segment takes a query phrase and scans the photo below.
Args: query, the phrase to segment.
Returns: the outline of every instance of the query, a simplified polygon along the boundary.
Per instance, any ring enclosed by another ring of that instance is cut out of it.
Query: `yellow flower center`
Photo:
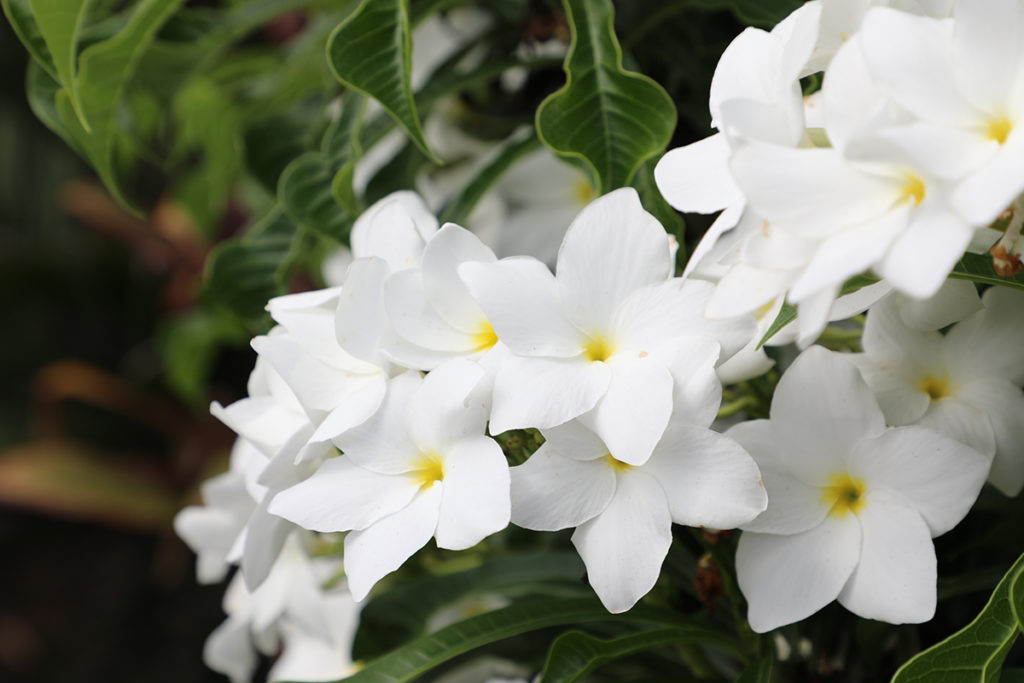
[[[916,175],[911,173],[907,173],[904,178],[904,183],[900,190],[900,201],[912,201],[914,205],[919,205],[924,198],[926,193],[926,186],[922,179]]]
[[[938,400],[951,394],[949,387],[950,381],[948,377],[937,377],[929,375],[918,382],[918,386],[923,392],[927,393],[932,400]]]
[[[609,453],[604,456],[606,462],[608,466],[617,472],[624,472],[635,468],[634,466],[616,459]]]
[[[422,454],[416,461],[410,474],[421,488],[429,486],[436,482],[443,481],[445,475],[443,462],[440,455],[431,451]]]
[[[997,141],[1000,145],[1004,144],[1013,127],[1012,122],[1004,115],[1000,115],[989,120],[985,125],[985,133],[987,138]]]
[[[596,196],[594,189],[588,180],[581,179],[573,185],[573,197],[577,204],[581,206],[589,204]]]
[[[613,355],[616,348],[615,344],[602,335],[596,335],[588,338],[583,345],[584,355],[590,362],[605,361]]]
[[[484,350],[489,349],[495,345],[498,341],[498,337],[489,321],[483,318],[477,326],[477,331],[472,335],[471,340],[475,350]]]
[[[841,473],[830,476],[828,485],[823,488],[822,500],[825,504],[830,506],[829,514],[836,517],[842,517],[851,512],[855,514],[861,510],[864,504],[863,497],[866,487],[864,481],[860,479],[856,479],[845,473]]]

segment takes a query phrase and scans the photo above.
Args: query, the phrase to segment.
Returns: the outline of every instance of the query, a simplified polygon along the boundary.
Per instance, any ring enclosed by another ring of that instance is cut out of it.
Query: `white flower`
[[[974,450],[924,427],[887,428],[881,409],[849,358],[812,346],[797,359],[778,384],[771,404],[771,419],[742,423],[725,433],[741,444],[759,465],[769,501],[766,512],[743,526],[736,559],[738,583],[749,604],[748,620],[754,631],[763,632],[806,618],[835,599],[859,616],[896,623],[919,622],[931,619],[936,604],[936,566],[932,538],[948,531],[964,517],[978,495],[988,470],[987,458]]]
[[[542,432],[547,440],[523,465],[512,468],[512,522],[535,531],[576,527],[572,540],[587,568],[589,582],[607,609],[614,613],[626,611],[654,586],[672,540],[671,523],[725,529],[750,520],[765,508],[767,499],[756,465],[738,444],[707,428],[719,403],[712,401],[710,414],[700,416],[690,413],[672,421],[650,458],[638,467],[615,459],[598,436],[575,421]]]
[[[707,283],[673,278],[673,248],[668,236],[654,217],[644,211],[634,190],[625,188],[599,198],[582,211],[569,228],[559,253],[556,277],[536,259],[524,257],[505,259],[493,264],[466,262],[458,270],[502,341],[514,355],[502,363],[495,378],[491,433],[525,427],[549,428],[579,417],[602,438],[617,459],[630,464],[642,464],[649,456],[668,423],[673,404],[673,388],[691,383],[694,358],[700,358],[709,369],[749,342],[754,322],[748,318],[710,322],[701,313],[711,288]],[[705,381],[717,385],[713,372]]]
[[[470,360],[452,359],[423,378],[416,372],[407,372],[393,379],[383,406],[372,419],[334,440],[344,454],[325,462],[313,476],[276,496],[269,510],[308,529],[319,531],[350,531],[345,540],[344,566],[353,595],[361,601],[378,580],[399,567],[433,536],[439,547],[457,550],[468,548],[509,524],[508,467],[498,444],[484,435],[486,423],[485,400],[473,392],[484,375],[484,370]]]
[[[984,308],[952,327],[947,334],[910,328],[902,316],[898,301],[885,300],[870,310],[863,338],[864,353],[852,356],[891,424],[901,425],[914,424],[924,425],[958,440],[993,458],[990,482],[1007,495],[1016,495],[1024,485],[1024,380],[1024,295],[995,285],[983,297]]]
[[[325,591],[320,585],[334,572],[335,562],[323,559],[311,560],[294,533],[288,540],[267,579],[255,590],[248,589],[240,571],[233,579],[224,597],[224,608],[229,617],[206,640],[203,657],[210,668],[228,676],[233,683],[249,683],[257,664],[257,652],[272,656],[280,650],[281,655],[270,670],[269,680],[331,681],[352,674],[356,670],[351,658],[351,647],[358,621],[358,606],[343,585]]]

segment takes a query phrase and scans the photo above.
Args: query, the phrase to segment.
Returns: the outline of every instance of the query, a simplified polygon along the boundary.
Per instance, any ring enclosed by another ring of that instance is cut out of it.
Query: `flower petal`
[[[432,307],[449,325],[470,333],[475,332],[480,320],[485,319],[483,311],[472,296],[458,273],[458,266],[465,262],[495,263],[496,258],[493,252],[484,245],[476,235],[457,225],[450,223],[443,226],[429,242],[424,251],[421,271],[423,287]]]
[[[344,549],[344,568],[353,597],[357,601],[362,601],[377,582],[386,575],[397,569],[414,553],[425,545],[434,534],[438,523],[443,486],[437,483],[419,492],[406,507],[363,530],[350,532],[345,538]]]
[[[742,200],[743,196],[733,180],[728,168],[729,146],[724,134],[718,133],[686,146],[669,150],[655,166],[654,177],[659,190],[669,204],[680,211],[700,213],[714,213]]]
[[[425,291],[420,270],[409,269],[391,275],[384,283],[383,299],[388,317],[398,335],[412,344],[432,350],[468,353],[475,348],[472,338],[472,334],[455,328],[434,308]],[[478,319],[483,320],[482,312]]]
[[[586,566],[589,581],[603,604],[611,613],[620,613],[628,610],[654,586],[660,573],[661,566],[671,544],[671,518],[663,491],[655,480],[641,471],[629,471],[617,476],[617,488],[609,504],[601,514],[578,527],[571,539]]]
[[[496,433],[518,428],[544,428],[559,425],[592,409],[606,392],[611,378],[611,370],[605,363],[588,361],[581,359],[556,359],[512,357],[506,360],[498,370],[495,380],[490,432]]]
[[[382,405],[371,418],[362,424],[339,435],[334,441],[335,445],[357,464],[383,474],[396,474],[410,471],[412,462],[419,456],[419,447],[408,434],[409,411],[413,396],[422,384],[423,380],[419,373],[408,371],[392,379]]]
[[[487,536],[505,528],[510,520],[510,481],[509,468],[501,449],[493,439],[480,435],[460,440],[444,457],[443,493],[436,533],[437,547],[453,550],[463,550],[477,544]]]
[[[1024,346],[1021,342],[1024,337],[1024,294],[1004,287],[990,287],[983,296],[984,310],[969,317],[951,329],[946,338],[951,366],[965,378],[979,376],[1002,377],[1019,386],[1024,384]]]
[[[463,437],[483,435],[487,422],[486,399],[472,394],[486,374],[480,364],[461,358],[456,358],[448,361],[428,374],[411,400],[407,417],[409,434],[420,450],[432,450],[443,454]]]
[[[616,477],[613,468],[604,460],[578,460],[561,454],[545,443],[522,465],[511,468],[511,486],[512,522],[521,527],[542,531],[552,531],[578,526],[600,514],[608,505],[615,491]]]
[[[801,533],[783,536],[744,531],[740,538],[736,556],[737,581],[748,603],[748,621],[755,632],[764,633],[779,627],[805,619],[837,598],[857,564],[860,553],[861,529],[854,514],[841,517],[827,516],[821,524]]]
[[[963,401],[985,412],[993,429],[996,445],[996,452],[988,479],[995,487],[1008,496],[1016,496],[1024,486],[1024,419],[1024,393],[1021,388],[1002,378],[980,378],[963,386],[957,394]]]

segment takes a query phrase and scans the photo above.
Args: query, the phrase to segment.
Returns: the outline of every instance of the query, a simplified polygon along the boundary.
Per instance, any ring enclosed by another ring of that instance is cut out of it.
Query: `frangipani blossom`
[[[276,495],[270,511],[313,531],[350,531],[345,540],[344,567],[353,595],[361,601],[377,581],[400,566],[433,536],[439,547],[457,550],[468,548],[507,526],[510,517],[508,466],[498,444],[485,435],[486,419],[485,398],[474,392],[485,373],[477,363],[463,359],[452,359],[423,378],[418,372],[406,372],[393,379],[383,406],[372,419],[334,440],[344,455],[327,460],[312,477]]]
[[[743,526],[736,559],[738,583],[749,603],[748,620],[754,630],[761,633],[806,618],[834,600],[862,617],[897,623],[918,623],[932,618],[936,601],[936,560],[931,539],[955,527],[973,505],[988,472],[988,458],[969,447],[924,427],[887,428],[883,413],[854,365],[844,356],[813,346],[796,359],[778,384],[772,402],[770,419],[740,423],[725,434],[740,443],[759,465],[769,501],[766,511]]]
[[[458,270],[503,343],[514,353],[500,365],[495,379],[491,428],[493,434],[516,428],[550,428],[578,417],[599,435],[617,459],[637,466],[645,461],[666,428],[673,405],[673,387],[692,381],[680,368],[691,368],[694,356],[704,359],[709,369],[749,342],[754,322],[748,318],[711,322],[701,314],[711,287],[708,283],[672,278],[674,247],[659,222],[644,210],[635,191],[625,187],[591,202],[569,227],[560,250],[555,277],[540,261],[525,257],[504,259],[495,263],[466,262]],[[705,381],[717,385],[712,373]]]
[[[542,432],[547,440],[523,465],[511,468],[512,522],[528,529],[551,530],[576,527],[572,540],[586,566],[589,582],[609,612],[618,613],[629,609],[654,586],[672,540],[671,523],[725,529],[746,522],[765,509],[767,498],[756,467],[748,454],[733,441],[691,421],[693,414],[673,420],[648,460],[637,467],[614,458],[598,436],[575,421]]]
[[[864,353],[852,357],[878,400],[889,423],[899,425],[920,424],[957,439],[994,459],[989,479],[1004,494],[1015,496],[1024,486],[1024,364],[1024,295],[1004,287],[991,287],[983,297],[984,308],[955,325],[944,336],[938,332],[913,329],[905,323],[897,301],[885,300],[870,310],[863,338]]]

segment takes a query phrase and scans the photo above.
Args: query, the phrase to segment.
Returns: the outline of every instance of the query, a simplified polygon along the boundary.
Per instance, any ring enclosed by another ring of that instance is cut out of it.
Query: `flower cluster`
[[[728,46],[715,72],[710,102],[715,134],[699,142],[667,153],[655,172],[663,195],[679,210],[708,213],[724,210],[690,261],[688,272],[717,283],[708,312],[717,317],[757,311],[784,297],[799,308],[799,339],[805,344],[813,341],[829,318],[848,316],[852,307],[836,301],[845,280],[869,269],[883,280],[871,297],[861,293],[861,310],[889,288],[919,299],[932,296],[966,249],[988,250],[999,236],[986,228],[1001,214],[1010,218],[1010,227],[995,248],[1014,249],[1024,211],[1015,201],[1024,188],[1021,80],[1024,59],[1017,36],[1024,27],[1024,13],[1016,2],[860,3],[826,0],[806,3],[770,32],[749,28]],[[801,82],[806,76],[821,84],[820,90],[804,97]]]

